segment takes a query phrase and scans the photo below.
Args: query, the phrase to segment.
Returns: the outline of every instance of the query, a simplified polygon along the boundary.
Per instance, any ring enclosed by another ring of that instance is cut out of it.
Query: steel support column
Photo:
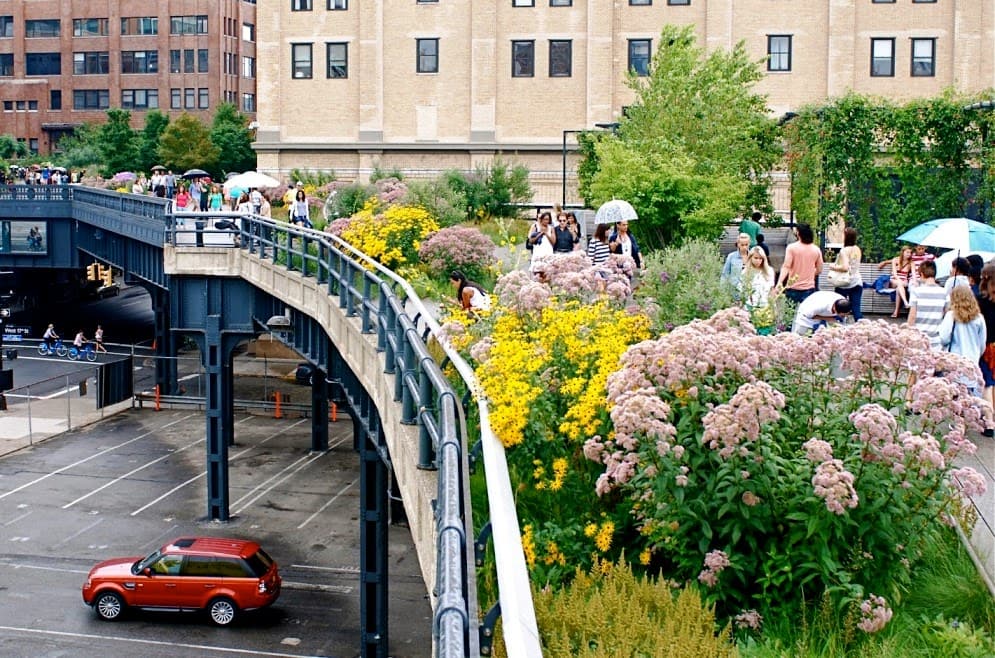
[[[364,413],[354,413],[354,430],[358,436],[360,448],[360,492],[361,514],[360,541],[360,575],[361,655],[365,658],[388,658],[388,648],[388,466],[383,460],[379,450],[386,450],[379,424],[379,416],[374,406],[368,402],[369,396],[364,392],[361,396],[364,401]]]
[[[175,343],[175,339],[170,329],[170,303],[168,291],[152,286],[145,286],[151,297],[154,314],[155,382],[161,393],[172,395],[178,393],[178,381]]]
[[[312,418],[311,437],[312,441],[311,450],[318,452],[328,451],[328,433],[329,409],[327,376],[324,370],[316,368],[313,372],[312,391]]]
[[[228,453],[229,439],[233,432],[230,419],[233,382],[228,352],[225,348],[221,330],[222,320],[221,315],[210,315],[206,318],[204,335],[203,360],[206,377],[206,432],[207,466],[208,518],[212,520],[229,521],[229,490]]]

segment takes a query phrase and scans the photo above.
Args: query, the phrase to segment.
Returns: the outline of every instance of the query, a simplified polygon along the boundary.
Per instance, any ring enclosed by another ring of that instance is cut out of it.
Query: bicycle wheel
[[[39,344],[37,349],[39,354],[43,356],[45,356],[49,354],[49,350],[46,344],[44,343],[40,343],[42,344]]]
[[[96,361],[97,357],[96,351],[92,348],[88,348],[85,352],[86,359],[91,362]]]
[[[68,352],[68,348],[64,344],[60,343],[55,346],[55,352],[58,356],[62,357],[66,356]]]
[[[75,346],[68,348],[67,356],[71,360],[78,360],[80,356],[79,350]]]

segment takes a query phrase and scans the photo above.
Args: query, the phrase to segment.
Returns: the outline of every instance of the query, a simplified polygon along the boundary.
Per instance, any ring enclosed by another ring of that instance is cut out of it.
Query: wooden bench
[[[864,285],[864,289],[861,301],[861,313],[866,314],[892,314],[894,310],[895,296],[898,292],[894,289],[890,289],[888,294],[881,294],[876,291],[873,285],[878,277],[885,274],[890,275],[891,269],[890,265],[884,269],[878,270],[878,263],[861,263],[859,269]],[[822,274],[819,278],[819,289],[833,291],[834,287],[828,282],[828,274],[831,263],[824,263]]]

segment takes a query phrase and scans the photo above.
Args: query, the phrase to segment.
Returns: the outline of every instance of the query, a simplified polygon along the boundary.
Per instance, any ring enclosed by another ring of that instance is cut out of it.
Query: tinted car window
[[[273,564],[273,560],[264,550],[259,549],[255,554],[249,557],[246,561],[253,574],[257,577],[261,577],[266,574]]]
[[[241,559],[235,558],[220,557],[216,559],[219,575],[230,578],[243,578],[251,576],[247,567]]]
[[[222,575],[214,559],[210,557],[192,555],[188,556],[182,568],[182,575],[186,576],[203,577],[216,577]]]

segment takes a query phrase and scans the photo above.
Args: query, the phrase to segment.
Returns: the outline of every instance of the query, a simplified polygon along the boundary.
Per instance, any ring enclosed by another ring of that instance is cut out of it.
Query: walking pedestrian
[[[103,343],[103,339],[104,331],[101,325],[98,324],[95,331],[93,341],[97,352],[102,352],[106,353],[107,351]]]

